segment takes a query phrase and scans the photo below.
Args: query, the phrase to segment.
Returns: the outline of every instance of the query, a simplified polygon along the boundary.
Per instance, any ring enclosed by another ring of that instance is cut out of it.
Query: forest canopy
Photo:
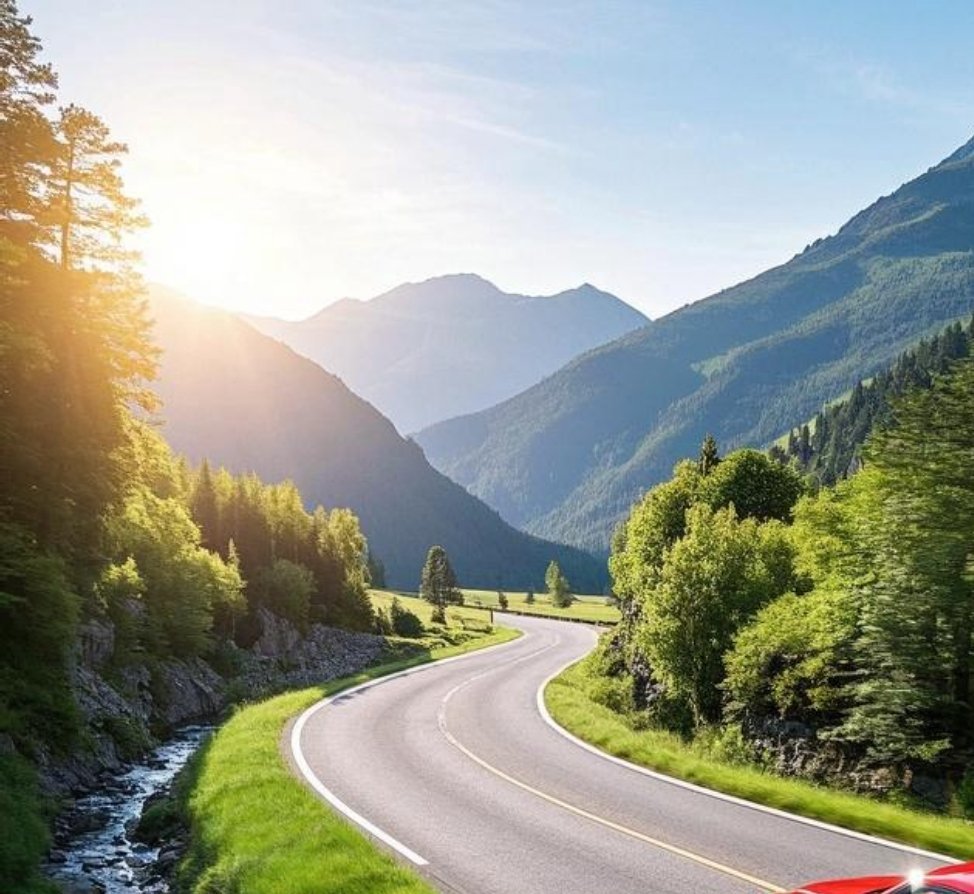
[[[679,463],[671,480],[652,489],[635,508],[616,538],[610,565],[625,621],[593,663],[612,680],[613,706],[692,736],[715,726],[748,738],[771,719],[795,722],[867,765],[932,770],[959,784],[972,765],[974,624],[974,362],[968,344],[938,375],[894,398],[862,448],[862,469],[834,488],[802,487],[795,467],[747,450],[720,459],[705,447],[698,462]],[[971,337],[957,326],[948,337]]]

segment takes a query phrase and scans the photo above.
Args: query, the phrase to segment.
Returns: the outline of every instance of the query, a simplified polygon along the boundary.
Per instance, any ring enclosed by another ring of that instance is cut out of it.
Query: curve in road
[[[612,891],[621,894],[734,894],[787,891],[812,878],[902,871],[939,865],[945,858],[812,822],[692,786],[613,759],[565,734],[546,715],[538,693],[549,678],[593,647],[596,633],[583,625],[507,615],[502,622],[523,630],[524,636],[508,644],[418,668],[348,690],[313,706],[294,723],[285,741],[297,772],[325,799],[363,829],[411,863],[441,891],[473,894]]]

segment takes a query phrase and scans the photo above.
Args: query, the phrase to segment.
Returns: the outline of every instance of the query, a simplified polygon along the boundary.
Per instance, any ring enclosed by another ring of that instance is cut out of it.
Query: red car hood
[[[892,888],[903,883],[905,879],[903,875],[895,876],[876,876],[851,879],[816,882],[805,886],[792,894],[882,894]],[[974,862],[942,866],[927,873],[927,878],[941,883],[952,891],[974,893]]]
[[[903,881],[903,875],[895,876],[877,876],[840,880],[817,882],[799,890],[793,894],[879,894],[888,890]]]

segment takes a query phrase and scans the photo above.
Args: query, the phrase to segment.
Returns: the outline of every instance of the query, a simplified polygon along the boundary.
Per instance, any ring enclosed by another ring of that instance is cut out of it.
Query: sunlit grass
[[[519,612],[613,624],[620,620],[619,610],[613,605],[608,605],[603,596],[577,596],[575,601],[568,609],[552,606],[548,595],[536,592],[534,604],[526,603],[526,591],[504,591],[508,599],[509,609]],[[499,591],[468,589],[464,588],[465,605],[461,607],[452,607],[447,611],[458,620],[462,617],[484,617],[483,609],[499,609]],[[405,606],[425,620],[426,615],[419,614],[422,608],[429,609],[428,604],[413,594],[399,594]],[[386,606],[395,594],[390,591],[373,591],[373,604]]]
[[[388,610],[394,598],[398,598],[403,606],[418,617],[427,628],[432,627],[432,613],[433,605],[415,596],[400,594],[391,591],[371,590],[370,595],[373,606],[377,609]],[[458,631],[464,629],[464,622],[475,625],[489,623],[489,615],[481,609],[465,606],[449,606],[446,611],[448,631]]]
[[[545,692],[545,702],[554,719],[576,736],[611,754],[663,773],[721,792],[853,830],[894,840],[910,845],[966,859],[974,859],[974,824],[963,820],[937,816],[882,802],[864,796],[827,789],[804,781],[783,778],[755,767],[727,763],[704,753],[702,748],[666,731],[634,728],[625,717],[594,701],[588,694],[589,679],[584,664],[577,664],[550,683]]]
[[[325,696],[355,684],[419,664],[505,642],[519,635],[510,628],[496,628],[491,634],[472,636],[458,645],[436,648],[403,660],[383,664],[358,675],[282,695],[240,709],[215,735],[193,769],[196,775],[187,804],[192,830],[190,854],[181,871],[182,889],[197,894],[383,894],[432,894],[432,890],[421,877],[401,866],[317,798],[287,767],[280,746],[286,722]]]

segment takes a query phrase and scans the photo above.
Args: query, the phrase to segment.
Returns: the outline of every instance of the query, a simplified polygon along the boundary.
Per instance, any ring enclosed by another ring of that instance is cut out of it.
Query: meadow
[[[607,604],[604,596],[586,595],[576,596],[574,602],[567,608],[554,607],[545,593],[535,593],[534,603],[526,603],[527,591],[503,591],[508,600],[508,610],[513,612],[600,623],[609,625],[617,623],[621,617],[616,605]],[[470,621],[485,618],[485,610],[500,610],[498,591],[461,588],[465,598],[463,606],[453,606],[448,609],[448,623],[461,625],[464,618]],[[420,617],[424,624],[429,624],[431,607],[414,593],[373,590],[371,594],[374,606],[388,608],[394,596],[399,596],[405,607]]]

